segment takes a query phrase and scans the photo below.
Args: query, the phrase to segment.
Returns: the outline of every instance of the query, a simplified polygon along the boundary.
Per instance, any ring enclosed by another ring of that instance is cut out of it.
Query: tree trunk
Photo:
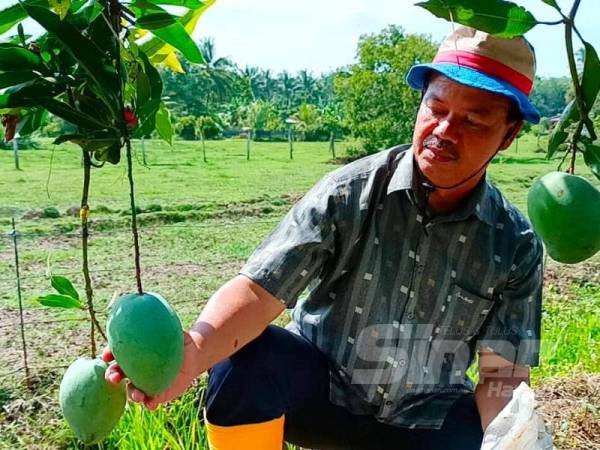
[[[332,132],[330,134],[330,150],[332,154],[332,158],[335,160],[336,159],[335,148],[335,134],[336,133]]]
[[[142,155],[143,165],[146,166],[147,166],[146,152],[145,141],[144,137],[141,137],[141,145]]]
[[[288,137],[290,152],[290,159],[293,159],[293,142],[292,127],[290,126],[288,130]]]
[[[203,160],[206,164],[207,161],[206,154],[205,142],[204,135],[202,131],[200,131],[200,135],[203,152]]]
[[[519,138],[517,137],[515,141],[516,141],[515,143],[515,147],[516,153],[518,153],[519,145]]]
[[[13,140],[13,149],[15,166],[16,170],[20,170],[19,155],[18,138],[15,137]]]

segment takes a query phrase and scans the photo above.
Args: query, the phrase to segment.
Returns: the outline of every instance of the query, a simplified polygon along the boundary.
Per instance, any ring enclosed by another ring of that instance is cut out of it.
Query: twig
[[[18,247],[16,226],[14,216],[12,219],[12,232],[14,249],[15,263],[15,269],[17,285],[17,294],[19,309],[19,316],[21,336],[22,343],[23,357],[24,368],[25,370],[26,382],[29,386],[29,371],[27,357],[27,348],[24,330],[23,308],[22,303],[21,283],[19,261]]]

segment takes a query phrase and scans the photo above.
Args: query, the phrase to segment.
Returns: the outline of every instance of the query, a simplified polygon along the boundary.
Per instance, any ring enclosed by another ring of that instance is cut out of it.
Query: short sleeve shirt
[[[521,213],[485,178],[451,214],[429,217],[414,202],[414,155],[409,145],[403,145],[359,159],[324,176],[288,213],[282,221],[253,253],[240,272],[260,285],[293,310],[289,329],[303,335],[328,357],[330,364],[330,400],[356,414],[370,414],[383,423],[412,428],[440,428],[450,407],[458,397],[473,390],[473,382],[465,375],[478,349],[484,345],[515,364],[534,366],[538,364],[543,272],[541,242]]]

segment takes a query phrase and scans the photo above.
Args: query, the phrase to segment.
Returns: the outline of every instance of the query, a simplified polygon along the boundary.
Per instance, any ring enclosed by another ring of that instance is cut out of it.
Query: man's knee
[[[272,328],[268,327],[262,334],[242,348],[230,357],[215,365],[209,372],[206,408],[207,418],[211,423],[222,426],[261,422],[279,417],[282,413],[282,407],[281,400],[271,381],[272,374],[269,373],[269,343],[275,332]]]

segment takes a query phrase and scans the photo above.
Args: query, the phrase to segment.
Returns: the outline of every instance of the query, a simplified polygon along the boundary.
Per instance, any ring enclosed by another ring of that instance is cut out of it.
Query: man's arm
[[[230,356],[242,347],[260,335],[269,324],[285,309],[285,305],[255,282],[244,276],[239,275],[223,285],[209,300],[198,319],[188,333],[184,333],[184,360],[180,373],[170,387],[164,392],[153,397],[147,396],[133,386],[129,386],[129,396],[133,401],[143,403],[150,409],[156,408],[159,404],[168,402],[182,395],[197,377],[217,363]],[[116,364],[112,364],[107,371],[105,377],[111,383],[118,384],[126,376]],[[113,361],[112,353],[107,348],[103,355],[104,361]]]
[[[207,370],[219,362],[228,357],[261,334],[269,324],[285,310],[284,304],[255,282],[244,276],[238,275],[220,288],[211,298],[203,310],[200,316],[189,332],[198,350],[199,374]]]
[[[529,384],[529,367],[515,365],[490,350],[485,349],[479,352],[479,382],[475,391],[475,398],[481,419],[482,427],[484,431],[492,421],[511,400],[513,391],[523,381]]]

